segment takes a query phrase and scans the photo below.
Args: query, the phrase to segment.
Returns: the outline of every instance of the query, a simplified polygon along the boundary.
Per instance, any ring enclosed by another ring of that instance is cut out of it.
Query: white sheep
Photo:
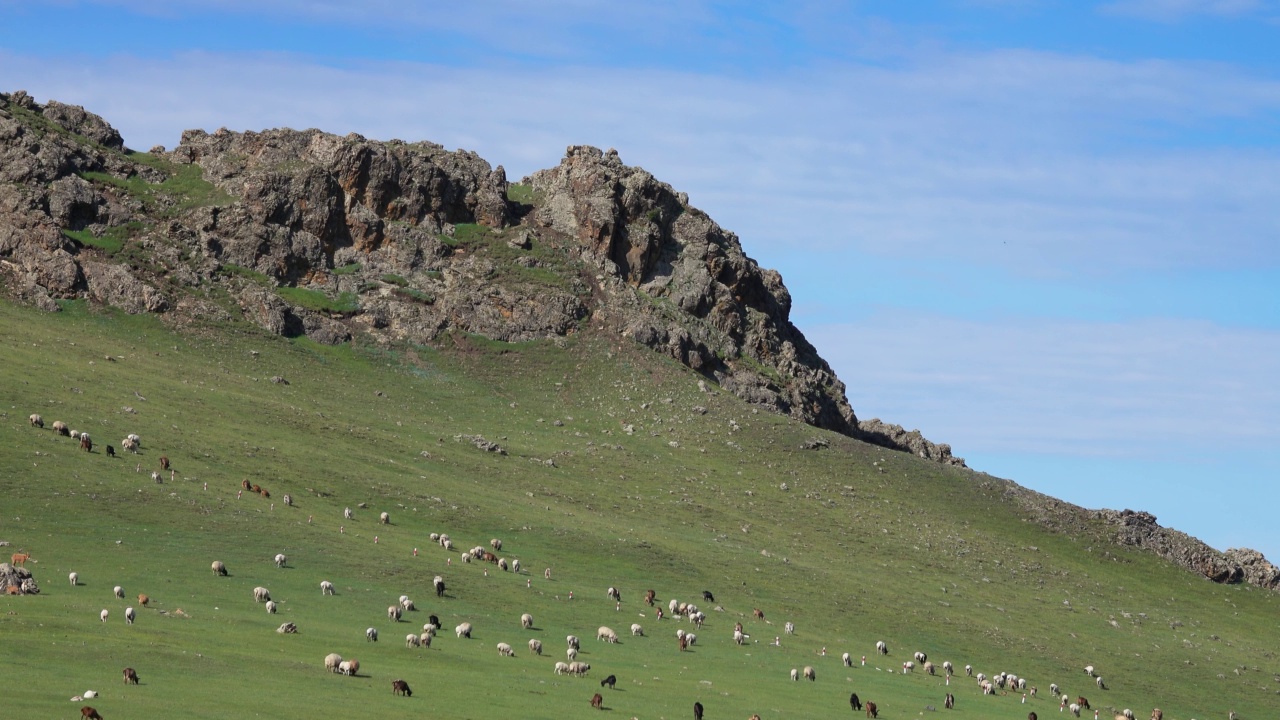
[[[452,542],[450,536],[447,534],[440,534],[438,540],[439,544],[443,547],[447,548],[452,546]]]
[[[322,592],[322,595],[335,595],[335,587],[329,580],[325,580],[320,583],[320,588]]]
[[[471,563],[473,558],[472,554],[470,552],[466,552],[461,554],[460,558],[463,563]]]
[[[86,690],[83,696],[84,699],[92,699],[98,697],[98,692],[93,690]]]
[[[917,651],[912,655],[917,663],[923,663],[928,659],[925,653]]]
[[[644,635],[642,626],[639,624],[633,623],[630,628],[632,636],[642,636]]]
[[[346,520],[354,520],[354,513],[350,507],[345,507],[343,513],[343,518]]]
[[[500,539],[495,538],[490,540],[490,545],[495,552],[501,551],[503,544]]]
[[[412,600],[406,597],[401,599],[401,607],[406,611],[415,611],[416,609],[414,604]]]
[[[576,649],[580,649],[580,641],[578,637],[574,635],[568,635],[566,639],[568,647]]]
[[[1075,717],[1079,717],[1080,715],[1081,706],[1075,703],[1071,703],[1068,708]]]
[[[794,623],[789,621],[784,624],[784,632],[787,634],[794,634],[795,630]]]
[[[368,627],[366,630],[366,640],[370,642],[376,642],[378,639],[378,632],[376,628],[372,627]]]
[[[852,667],[852,659],[850,653],[846,652],[842,654],[842,662],[845,667]]]
[[[697,635],[693,633],[686,633],[685,638],[687,645],[691,646],[695,644],[697,640]]]
[[[434,636],[439,627],[431,623],[428,623],[423,625],[423,632],[430,634]]]
[[[389,512],[382,511],[380,515],[380,524],[389,524],[390,520]]]
[[[1095,669],[1093,665],[1089,665],[1084,668],[1084,670],[1087,674],[1092,677],[1094,675]]]
[[[931,675],[935,675],[935,668],[934,664],[930,661],[925,661],[921,667],[927,674]]]
[[[100,621],[105,623],[108,617],[109,613],[107,609],[103,609],[100,613]]]
[[[275,614],[277,611],[277,604],[273,601],[267,601],[265,605],[266,611],[270,614]]]
[[[511,571],[518,574],[521,572],[521,564],[519,559],[513,559],[511,562]]]
[[[221,561],[216,561],[216,560],[211,563],[211,570],[214,575],[221,576],[226,576],[228,573],[225,564]]]
[[[734,629],[733,638],[734,642],[738,645],[743,645],[745,641],[745,635],[742,631]]]
[[[673,598],[668,602],[669,613],[672,615],[676,615],[680,604],[678,600]]]
[[[574,662],[569,664],[569,672],[580,677],[586,674],[586,672],[592,667],[587,663],[578,661],[580,662]]]
[[[966,675],[968,676],[972,676],[973,674],[973,670],[971,665],[966,664],[965,669]]]
[[[677,629],[676,634],[677,639],[684,639],[687,634],[685,630],[681,629]]]
[[[430,541],[434,543],[438,542],[440,535],[439,533],[431,533],[429,536]]]
[[[815,669],[811,666],[805,666],[802,671],[803,677],[811,681],[816,680],[816,674]]]
[[[529,639],[528,645],[530,652],[540,656],[542,653],[542,642],[535,638]]]
[[[565,674],[569,671],[569,664],[565,662],[556,662],[554,668],[554,673],[558,675]]]
[[[292,506],[293,504],[292,498],[290,494],[284,494],[282,500],[283,504],[286,506]]]
[[[796,668],[792,668],[790,672],[792,682],[793,681],[798,681],[799,677],[799,670]]]
[[[400,605],[393,605],[388,607],[386,616],[394,622],[400,621],[402,613]]]
[[[339,666],[342,661],[342,657],[334,652],[325,657],[324,662],[325,668],[331,672],[337,672]]]
[[[29,417],[29,422],[31,426],[40,428],[44,428],[44,422],[40,414],[31,414]]]
[[[914,661],[908,661],[903,663],[903,669],[904,673],[909,673],[914,671],[915,665]]]
[[[275,555],[274,561],[277,568],[281,568],[285,567],[287,560],[286,556],[282,553],[280,553]]]
[[[877,641],[876,646],[877,652],[883,655],[887,655],[888,651],[887,644],[883,641]]]
[[[69,431],[70,438],[74,439],[78,439],[80,436],[80,432],[73,429]]]
[[[497,650],[500,656],[511,657],[515,657],[513,649],[508,643],[503,642],[497,644]]]
[[[578,649],[572,647],[566,648],[566,656],[569,661],[575,660],[578,654]]]
[[[421,643],[420,636],[417,634],[411,633],[406,635],[406,647],[420,647]]]
[[[133,624],[136,617],[135,611],[133,607],[126,607],[125,611],[125,615],[126,623],[130,625]]]
[[[446,551],[451,551],[454,549],[454,545],[452,541],[447,539],[442,542],[442,545]]]
[[[605,625],[598,628],[597,635],[597,640],[603,640],[612,643],[618,643],[618,637],[615,631]]]
[[[78,573],[74,572],[69,572],[69,579],[70,583],[73,587],[78,585]]]
[[[264,587],[259,586],[253,589],[253,597],[256,602],[266,602],[271,600],[269,591]]]
[[[135,433],[130,433],[126,438],[131,441],[140,447],[141,442],[140,440],[140,436]]]
[[[1098,676],[1096,679],[1096,684],[1099,689],[1105,690],[1104,680],[1102,676]]]
[[[113,587],[113,592],[116,598],[124,599],[124,592],[122,586],[117,586]]]
[[[419,642],[421,647],[430,649],[432,640],[434,633],[422,632],[419,637]]]
[[[945,674],[949,676],[952,675],[954,671],[952,663],[949,661],[944,661],[942,665]]]
[[[464,622],[455,627],[455,633],[458,638],[471,638],[472,624],[468,622]]]
[[[521,624],[522,628],[527,629],[531,629],[533,626],[533,616],[528,613],[524,613],[521,617]]]

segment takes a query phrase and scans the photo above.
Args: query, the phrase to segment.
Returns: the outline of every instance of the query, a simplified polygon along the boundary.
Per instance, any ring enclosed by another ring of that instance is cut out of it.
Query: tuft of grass
[[[241,277],[263,286],[269,286],[274,285],[273,281],[267,275],[252,269],[230,263],[224,263],[219,270],[226,275]]]
[[[353,293],[347,292],[340,293],[337,298],[331,298],[323,292],[308,289],[289,286],[276,288],[277,294],[292,305],[316,311],[343,313],[353,312],[358,309],[359,305],[358,297]]]
[[[332,271],[334,275],[350,275],[359,271],[362,266],[360,262],[353,262],[336,268]]]
[[[95,248],[103,251],[112,256],[120,252],[127,240],[141,232],[146,227],[143,223],[134,221],[123,225],[109,228],[100,236],[94,236],[89,230],[63,230],[63,234],[82,245]]]
[[[542,199],[542,193],[534,190],[532,186],[518,183],[513,183],[508,185],[507,192],[507,199],[512,202],[522,205],[534,206],[541,203]]]
[[[405,287],[397,287],[391,292],[396,296],[426,305],[432,305],[436,302],[434,296],[430,294],[413,288]]]
[[[406,286],[409,284],[407,279],[397,274],[388,273],[381,276],[381,280],[386,283],[402,287]]]

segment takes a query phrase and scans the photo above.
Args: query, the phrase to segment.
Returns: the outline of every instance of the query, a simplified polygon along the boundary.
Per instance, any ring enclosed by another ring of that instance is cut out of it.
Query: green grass
[[[269,286],[274,284],[268,276],[255,270],[230,263],[224,263],[219,270],[225,274],[244,278],[260,285]]]
[[[381,280],[386,283],[402,287],[408,286],[408,280],[402,276],[396,274],[388,273],[381,276]]]
[[[63,234],[83,245],[96,248],[113,256],[120,252],[128,239],[143,230],[144,226],[141,222],[131,222],[124,225],[109,228],[100,236],[95,236],[88,230],[77,231],[64,229]]]
[[[1217,586],[1144,553],[1099,543],[1090,525],[1061,536],[1028,521],[991,478],[878,449],[753,409],[729,395],[698,392],[695,374],[623,339],[582,334],[564,342],[498,343],[455,333],[439,346],[336,347],[276,337],[245,326],[177,335],[153,317],[98,310],[76,301],[53,315],[0,303],[0,379],[7,390],[0,420],[0,538],[31,552],[41,595],[0,598],[0,647],[22,663],[22,682],[10,684],[3,706],[15,717],[70,717],[69,696],[94,688],[104,717],[311,718],[356,705],[361,717],[597,717],[587,704],[601,677],[617,674],[618,690],[602,690],[609,717],[686,717],[697,699],[712,718],[846,717],[850,691],[880,704],[882,718],[919,717],[949,689],[957,695],[956,718],[1057,717],[1046,688],[1051,681],[1101,707],[1164,708],[1166,717],[1272,717],[1276,704],[1279,595],[1253,588]],[[1040,688],[1041,698],[981,697],[971,680],[889,674],[916,650],[989,674],[1015,671]],[[658,621],[639,600],[647,589],[702,605],[710,617],[691,653],[676,650],[673,620]],[[523,561],[520,576],[460,560],[428,542],[430,532],[448,532],[460,549],[503,538],[503,556]],[[26,422],[31,411],[94,434],[93,454]],[[585,680],[553,675],[569,633],[583,636]],[[404,648],[403,637],[436,613],[446,625],[429,650]],[[336,677],[320,667],[329,651],[361,659],[361,678]],[[142,436],[142,454],[108,459],[101,450],[132,431]],[[409,622],[391,623],[384,612],[403,593],[417,601]],[[271,617],[250,596],[256,585],[268,586],[281,612]],[[504,458],[453,438],[481,434],[509,451]],[[121,616],[138,592],[153,599],[132,627]],[[176,475],[157,485],[148,476],[162,454],[172,459]],[[815,665],[817,683],[791,683],[790,668]],[[1098,692],[1080,668],[1096,665],[1112,689]],[[272,499],[237,493],[244,478],[270,489]],[[458,640],[449,630],[464,619],[476,625],[474,640]],[[622,634],[619,646],[593,640],[600,624]],[[428,585],[436,573],[447,578],[449,596],[437,600]],[[739,648],[729,638],[740,619],[754,642]],[[136,667],[144,684],[125,688],[118,672]],[[392,697],[393,678],[409,681],[414,698]],[[624,593],[621,612],[604,595],[610,584]],[[815,435],[831,443],[825,451],[800,450]],[[547,656],[530,656],[527,638],[541,638]],[[214,578],[208,564],[226,561],[232,576]],[[285,620],[300,625],[296,637],[273,632]],[[517,658],[498,658],[496,642],[513,644]],[[724,613],[699,600],[704,588],[713,591]],[[320,580],[334,581],[338,595],[321,597]],[[889,642],[890,657],[874,658],[875,641]],[[846,650],[869,664],[840,667]],[[535,631],[518,627],[522,612],[534,614]],[[381,642],[364,641],[367,626],[380,628]],[[290,556],[285,570],[270,563],[277,551]],[[631,622],[642,623],[648,637],[629,637]],[[111,597],[118,583],[131,601]],[[771,624],[751,619],[758,606]]]
[[[393,290],[393,294],[399,297],[423,304],[428,305],[434,304],[435,300],[434,296],[430,294],[413,288],[402,287],[398,287]]]
[[[341,293],[335,298],[331,298],[323,292],[302,288],[286,286],[276,288],[277,294],[292,305],[315,311],[336,312],[353,312],[359,308],[358,298],[354,293],[348,292]]]
[[[230,196],[203,178],[203,170],[196,164],[175,164],[141,153],[131,153],[128,157],[140,163],[166,172],[167,177],[159,183],[150,183],[137,174],[122,178],[106,173],[91,171],[80,173],[81,177],[93,183],[121,190],[142,202],[150,214],[166,217],[176,217],[193,208],[211,206],[222,206],[231,203]]]
[[[542,193],[534,190],[532,186],[516,183],[508,184],[507,193],[507,200],[523,205],[536,205],[541,203],[542,199]]]
[[[349,275],[357,273],[361,269],[362,265],[357,262],[353,262],[334,269],[332,274],[339,275]]]

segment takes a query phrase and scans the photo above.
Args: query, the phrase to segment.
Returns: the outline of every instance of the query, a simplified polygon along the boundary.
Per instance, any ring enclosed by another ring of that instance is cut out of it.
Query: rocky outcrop
[[[936,444],[923,437],[919,430],[906,431],[901,425],[885,423],[878,418],[859,422],[860,437],[868,442],[893,449],[903,450],[932,461],[964,467],[964,459],[953,456],[950,445],[946,444]]]
[[[38,594],[40,590],[30,571],[24,567],[12,565],[8,563],[0,563],[0,592],[7,594],[19,595]]]
[[[1225,557],[1240,568],[1243,582],[1253,585],[1274,590],[1280,590],[1280,568],[1268,561],[1260,552],[1245,548],[1229,548],[1225,553]]]
[[[1222,553],[1194,538],[1178,531],[1161,527],[1151,513],[1127,510],[1096,510],[1093,516],[1103,521],[1112,528],[1115,540],[1118,544],[1140,547],[1219,583],[1237,583],[1245,578],[1242,568]]]

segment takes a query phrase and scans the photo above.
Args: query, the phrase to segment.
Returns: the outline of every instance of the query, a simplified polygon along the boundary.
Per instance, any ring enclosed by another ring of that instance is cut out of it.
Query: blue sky
[[[182,129],[309,127],[473,149],[514,178],[557,163],[567,145],[615,147],[625,162],[646,167],[739,236],[748,254],[781,272],[795,300],[794,319],[840,374],[858,416],[898,422],[954,447],[974,467],[1088,507],[1141,508],[1219,548],[1249,546],[1280,560],[1280,389],[1280,33],[1280,3],[1273,0],[996,0],[616,3],[579,0],[456,2],[293,0],[0,0],[0,88],[84,105],[116,124],[131,147],[174,146]]]

